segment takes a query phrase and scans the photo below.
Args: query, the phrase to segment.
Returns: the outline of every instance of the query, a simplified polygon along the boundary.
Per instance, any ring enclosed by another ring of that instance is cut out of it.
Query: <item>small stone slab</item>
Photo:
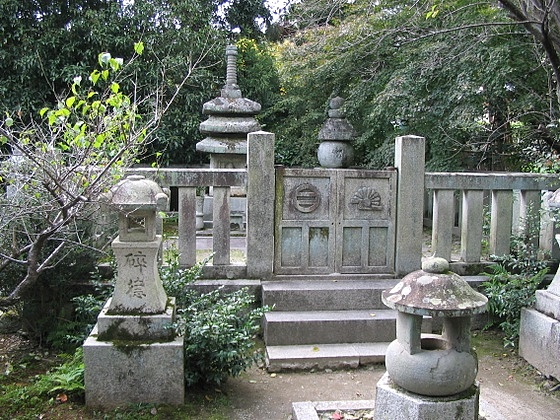
[[[349,401],[333,401],[311,402],[310,401],[304,402],[296,402],[292,403],[292,416],[293,420],[318,420],[321,413],[339,410],[373,410],[375,402],[374,400],[351,400]]]
[[[266,363],[268,372],[277,372],[285,370],[298,370],[321,369],[331,368],[332,369],[355,368],[361,365],[380,363],[384,362],[386,349],[389,343],[382,342],[380,343],[359,343],[300,345],[288,346],[267,346]]]
[[[415,394],[402,389],[392,382],[387,372],[378,382],[377,387],[374,420],[422,420],[449,419],[476,420],[479,416],[479,386],[476,382],[472,388],[457,395],[446,397],[431,397]]]

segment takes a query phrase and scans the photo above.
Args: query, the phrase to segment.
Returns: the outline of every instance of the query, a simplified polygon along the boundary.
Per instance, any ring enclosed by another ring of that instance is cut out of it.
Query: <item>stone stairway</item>
[[[384,362],[384,357],[387,346],[395,337],[396,312],[385,307],[381,300],[381,292],[398,283],[396,279],[375,279],[360,277],[354,280],[330,277],[320,279],[282,277],[272,281],[262,283],[262,304],[273,306],[273,310],[265,314],[264,322],[264,339],[266,346],[267,369],[271,372],[292,369],[334,368],[355,367],[361,365]],[[431,329],[429,319],[423,329]]]

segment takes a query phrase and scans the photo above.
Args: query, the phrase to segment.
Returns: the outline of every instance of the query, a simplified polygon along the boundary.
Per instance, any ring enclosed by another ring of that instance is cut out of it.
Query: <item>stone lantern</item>
[[[184,362],[183,337],[175,336],[172,326],[175,316],[175,297],[167,297],[158,273],[158,258],[162,237],[156,233],[157,212],[166,208],[167,196],[156,183],[141,176],[133,175],[118,183],[105,197],[111,206],[119,210],[119,236],[113,241],[112,246],[117,263],[117,273],[113,297],[106,304],[99,315],[94,329],[83,345],[84,353],[86,404],[92,406],[111,407],[133,403],[155,403],[182,404],[184,400]]]
[[[344,99],[340,97],[331,98],[329,105],[328,118],[323,125],[319,132],[318,139],[322,141],[319,146],[318,151],[318,159],[321,166],[329,168],[345,168],[352,165],[354,157],[354,150],[351,141],[356,135],[354,128],[345,117],[343,110]]]
[[[424,262],[421,270],[408,274],[394,288],[383,292],[382,299],[385,305],[397,310],[397,338],[389,345],[386,355],[387,372],[377,385],[376,410],[376,419],[425,419],[444,418],[477,419],[479,389],[475,381],[478,368],[477,358],[470,344],[471,317],[486,310],[487,298],[474,290],[458,275],[449,271],[449,263],[443,258],[433,258]],[[443,324],[442,335],[421,334],[421,325],[423,316],[441,317]]]
[[[119,210],[119,237],[111,244],[117,261],[118,271],[114,294],[109,307],[108,314],[131,313],[155,314],[166,312],[167,298],[158,274],[157,259],[162,240],[161,236],[156,235],[157,212],[165,210],[167,203],[168,197],[156,183],[139,175],[132,175],[119,183],[110,191],[110,203]]]

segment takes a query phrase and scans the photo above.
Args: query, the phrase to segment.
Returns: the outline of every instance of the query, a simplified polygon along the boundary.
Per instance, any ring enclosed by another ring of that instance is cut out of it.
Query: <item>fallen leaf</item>
[[[311,349],[315,352],[319,351],[319,347],[315,346]]]
[[[339,410],[338,410],[333,413],[332,418],[334,420],[342,420],[344,418],[342,414]]]
[[[377,315],[374,313],[370,313],[371,318],[372,317],[375,317]]]
[[[153,407],[150,412],[152,416],[153,414],[154,416],[158,414],[158,412],[156,408],[154,407]]]
[[[56,401],[60,403],[64,403],[68,401],[68,396],[66,394],[62,393],[56,396]]]

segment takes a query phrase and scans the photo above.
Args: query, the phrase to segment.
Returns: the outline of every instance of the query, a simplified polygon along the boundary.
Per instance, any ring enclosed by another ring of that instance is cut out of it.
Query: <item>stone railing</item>
[[[132,174],[142,175],[157,182],[161,187],[168,188],[174,187],[178,189],[178,241],[179,261],[181,266],[193,266],[196,262],[197,243],[196,236],[196,187],[211,187],[213,199],[212,212],[212,236],[213,256],[212,263],[206,266],[203,271],[204,277],[228,279],[251,278],[266,278],[272,274],[273,254],[274,174],[274,135],[270,133],[256,132],[248,135],[247,169],[167,168],[136,168],[128,171]],[[240,187],[245,189],[247,195],[246,218],[246,264],[232,262],[231,255],[230,215],[231,203],[231,188]]]
[[[489,218],[488,254],[501,256],[509,254],[512,235],[523,231],[529,216],[532,211],[541,221],[540,241],[539,245],[541,249],[552,252],[556,257],[558,253],[557,246],[554,242],[554,225],[548,220],[546,211],[542,211],[544,204],[543,196],[545,192],[554,190],[560,187],[560,178],[556,175],[524,173],[425,173],[425,186],[427,193],[426,205],[432,203],[431,221],[432,233],[431,249],[434,256],[452,260],[452,237],[455,232],[460,238],[459,262],[477,263],[481,260],[484,218]]]

